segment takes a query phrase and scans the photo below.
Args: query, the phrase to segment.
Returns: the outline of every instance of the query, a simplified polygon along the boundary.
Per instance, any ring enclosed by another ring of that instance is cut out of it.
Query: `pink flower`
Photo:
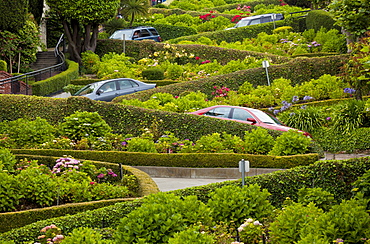
[[[201,58],[197,56],[196,55],[195,60],[199,60]]]
[[[96,183],[94,182],[90,182],[90,185],[94,185]]]

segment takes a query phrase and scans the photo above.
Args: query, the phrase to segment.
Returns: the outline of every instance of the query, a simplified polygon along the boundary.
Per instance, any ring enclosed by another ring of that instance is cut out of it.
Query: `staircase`
[[[58,64],[58,59],[59,58],[55,57],[54,51],[47,51],[43,52],[38,52],[36,55],[37,61],[31,64],[30,67],[32,69],[36,71],[37,70],[43,69],[54,65]]]

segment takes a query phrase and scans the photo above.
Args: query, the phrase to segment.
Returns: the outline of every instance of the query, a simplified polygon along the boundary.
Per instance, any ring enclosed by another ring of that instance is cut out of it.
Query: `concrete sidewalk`
[[[183,189],[190,187],[199,186],[205,185],[218,182],[229,181],[234,181],[238,179],[210,179],[190,178],[152,178],[155,182],[159,188],[161,192],[172,191],[172,190]]]

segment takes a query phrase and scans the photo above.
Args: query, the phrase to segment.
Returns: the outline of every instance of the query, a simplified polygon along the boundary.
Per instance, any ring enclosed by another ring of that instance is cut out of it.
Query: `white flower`
[[[252,223],[257,226],[258,225],[263,225],[257,220]]]
[[[246,223],[252,223],[253,221],[253,219],[249,218],[246,220]]]
[[[239,227],[238,230],[238,232],[241,232],[245,229],[243,227]]]

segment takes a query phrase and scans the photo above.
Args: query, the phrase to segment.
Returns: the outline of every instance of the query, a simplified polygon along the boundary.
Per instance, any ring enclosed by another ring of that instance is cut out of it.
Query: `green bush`
[[[66,136],[73,140],[80,140],[85,137],[101,137],[112,131],[112,129],[97,112],[86,112],[88,111],[78,112],[78,111],[63,119],[65,120],[60,125],[60,130],[61,135]]]
[[[329,12],[322,10],[314,10],[308,12],[306,18],[306,23],[307,29],[313,29],[316,31],[318,31],[323,27],[329,30],[334,28],[340,30],[340,28],[339,27],[335,25],[335,22],[332,16]]]
[[[300,237],[307,242],[308,235],[311,234],[324,240],[328,243],[338,239],[342,239],[344,243],[363,243],[370,235],[370,219],[365,207],[359,201],[353,200],[343,201],[341,204],[332,206],[331,210],[319,216],[308,225],[305,226],[300,232]],[[306,242],[296,242],[299,243],[308,243]]]
[[[11,151],[5,148],[1,148],[0,146],[0,172],[3,171],[10,173],[13,173],[15,170],[15,166],[17,162],[15,158],[14,154],[11,153]]]
[[[280,156],[289,155],[303,154],[308,151],[309,146],[311,143],[311,139],[305,136],[300,132],[298,132],[294,130],[289,130],[277,138],[273,147],[269,154],[270,155]]]
[[[0,171],[0,212],[6,212],[15,210],[17,205],[19,204],[19,200],[23,197],[19,192],[19,183],[14,177],[14,176]]]
[[[270,225],[270,231],[271,241],[274,243],[295,243],[295,241],[299,239],[299,233],[301,229],[308,225],[311,225],[313,221],[321,215],[324,212],[312,203],[310,203],[306,206],[300,203],[294,203],[284,207],[284,209],[279,212],[274,220]]]
[[[129,213],[126,217],[122,219],[115,234],[115,241],[121,243],[131,243],[135,242],[140,243],[167,243],[170,237],[173,237],[175,233],[187,229],[185,228],[199,221],[205,224],[210,224],[211,219],[210,215],[210,211],[205,205],[205,204],[199,201],[193,196],[185,197],[182,201],[179,197],[172,194],[164,193],[158,193],[146,197],[141,207]]]
[[[325,191],[321,188],[300,188],[298,192],[298,202],[304,204],[302,205],[307,205],[311,202],[315,204],[315,206],[326,211],[330,209],[332,205],[336,204],[334,197],[334,195],[326,191]]]
[[[163,80],[164,78],[164,71],[162,69],[153,67],[154,68],[149,68],[145,70],[142,71],[142,77],[148,80]]]
[[[210,198],[208,201],[207,206],[212,209],[212,213],[213,219],[217,222],[223,222],[229,225],[235,224],[235,226],[239,226],[248,218],[252,218],[261,219],[268,216],[272,213],[273,208],[271,204],[267,199],[270,194],[266,189],[262,189],[257,184],[253,184],[241,188],[237,186],[225,186],[210,193]]]
[[[25,147],[35,147],[51,140],[54,138],[55,128],[45,119],[38,117],[35,120],[31,120],[24,118],[20,118],[14,121],[10,121],[2,122],[2,128],[0,129],[0,133],[6,134],[10,139],[14,140],[15,144],[20,148]]]
[[[94,70],[94,66],[99,62],[100,62],[100,57],[96,54],[93,52],[89,50],[90,51],[86,51],[82,53],[81,52],[81,56],[83,67],[85,72],[91,74],[96,72],[96,70]]]
[[[190,226],[185,230],[175,233],[174,237],[171,237],[168,242],[170,244],[182,244],[186,243],[201,244],[211,244],[215,243],[215,239],[213,237],[206,234],[204,232],[202,233],[200,226]]]
[[[7,66],[7,65],[6,61],[2,60],[0,60],[0,71],[4,71],[7,72],[8,71]]]
[[[338,132],[344,133],[347,132],[353,131],[353,130],[358,128],[362,125],[364,118],[364,106],[365,102],[361,100],[356,100],[352,99],[354,100],[345,101],[344,103],[337,104],[339,105],[335,107],[336,112],[335,110],[332,120],[333,118],[333,128]]]
[[[81,227],[76,229],[75,229],[67,236],[62,240],[63,243],[68,244],[82,243],[87,244],[98,244],[109,243],[113,243],[113,241],[111,242],[104,241],[102,238],[102,235],[98,232],[90,228],[85,227]]]
[[[254,130],[248,131],[245,132],[243,147],[244,149],[240,150],[244,153],[257,154],[266,154],[270,151],[272,150],[274,143],[274,138],[270,135],[269,135],[267,130],[259,127]]]

